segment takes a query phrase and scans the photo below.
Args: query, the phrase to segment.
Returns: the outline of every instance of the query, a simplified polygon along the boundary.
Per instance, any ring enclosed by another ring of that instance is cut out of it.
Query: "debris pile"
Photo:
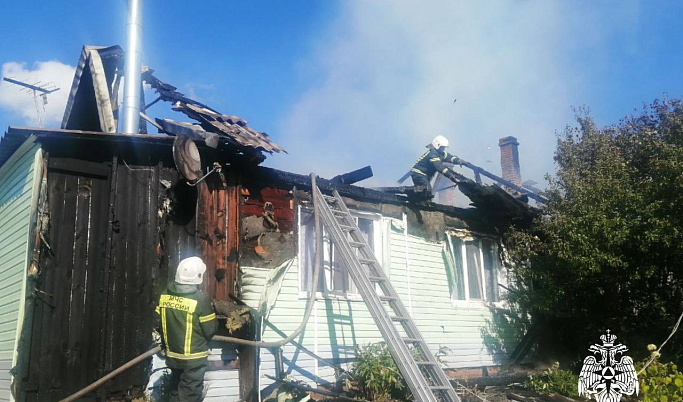
[[[218,300],[214,300],[214,308],[218,316],[226,318],[226,328],[231,335],[246,327],[252,322],[252,315],[251,310],[248,306],[238,305],[230,301]]]

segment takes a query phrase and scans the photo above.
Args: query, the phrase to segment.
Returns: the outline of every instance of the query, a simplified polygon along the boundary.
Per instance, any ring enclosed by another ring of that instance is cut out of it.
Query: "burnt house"
[[[181,258],[199,254],[208,266],[203,287],[215,301],[247,304],[258,317],[231,335],[253,339],[280,340],[298,326],[311,289],[312,239],[310,177],[259,166],[267,154],[285,150],[237,116],[227,116],[184,96],[146,70],[142,77],[157,91],[160,99],[198,123],[145,118],[160,134],[145,134],[148,126],[141,122],[141,134],[128,135],[116,133],[122,51],[117,47],[83,48],[61,129],[9,128],[0,143],[0,286],[4,289],[0,322],[0,400],[60,400],[151,348],[155,303]],[[500,235],[506,224],[530,219],[531,209],[498,187],[472,183],[462,186],[474,205],[468,209],[425,202],[417,207],[401,196],[331,180],[318,180],[322,192],[339,191],[432,348],[446,347],[452,351],[445,358],[453,369],[495,367],[507,361],[525,329],[503,310],[506,279]],[[335,258],[334,245],[327,240],[314,314],[300,338],[275,352],[221,343],[212,344],[207,375],[207,400],[254,399],[259,389],[274,381],[265,374],[286,373],[314,385],[333,386],[340,370],[352,362],[357,346],[382,339],[345,269]],[[87,396],[92,399],[125,398],[156,390],[164,363],[157,357],[153,363],[136,365]]]

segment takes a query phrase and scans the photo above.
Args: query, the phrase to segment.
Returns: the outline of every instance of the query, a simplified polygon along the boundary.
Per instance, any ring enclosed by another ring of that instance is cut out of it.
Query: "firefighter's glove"
[[[444,174],[445,176],[456,184],[460,182],[461,181],[459,177],[456,174],[449,170]]]
[[[161,346],[162,350],[161,350],[160,354],[165,355],[166,346],[163,341],[163,338],[158,330],[159,329],[154,328],[152,332],[152,338],[155,345],[156,346]]]
[[[451,163],[456,164],[460,166],[462,166],[467,162],[462,159],[456,156],[453,156],[451,159]]]

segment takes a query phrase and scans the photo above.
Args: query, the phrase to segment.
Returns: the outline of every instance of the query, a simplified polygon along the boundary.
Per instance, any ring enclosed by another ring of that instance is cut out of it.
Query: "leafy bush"
[[[639,377],[640,396],[644,402],[679,402],[683,401],[683,373],[679,372],[677,366],[673,363],[662,363],[655,359]]]
[[[559,363],[555,362],[550,368],[537,375],[529,377],[525,384],[526,388],[533,390],[539,393],[547,395],[556,392],[571,397],[578,397],[578,376],[567,370],[560,369]]]
[[[386,345],[384,342],[365,345],[358,350],[357,358],[352,371],[352,375],[356,379],[360,396],[367,400],[378,401],[386,401],[392,399],[408,399],[409,392],[407,386]]]
[[[539,354],[565,356],[570,361],[583,359],[586,345],[593,343],[595,335],[610,327],[624,344],[636,345],[647,339],[664,339],[671,329],[662,323],[675,322],[683,302],[683,278],[680,274],[680,261],[683,254],[683,218],[681,198],[683,190],[683,103],[679,100],[658,101],[613,126],[600,128],[585,110],[579,110],[576,126],[559,135],[555,155],[557,172],[550,180],[545,194],[549,200],[530,228],[516,230],[505,240],[514,264],[510,267],[515,292],[508,292],[510,300],[532,316],[539,325]],[[672,359],[683,358],[683,336],[671,338]],[[632,357],[640,359],[642,351],[636,351]],[[628,311],[628,320],[622,319]]]

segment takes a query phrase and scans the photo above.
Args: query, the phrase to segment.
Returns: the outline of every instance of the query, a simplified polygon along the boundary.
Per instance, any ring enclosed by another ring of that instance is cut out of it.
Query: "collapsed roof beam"
[[[352,184],[364,180],[373,176],[371,166],[365,166],[365,167],[343,174],[334,177],[329,181],[333,184]]]
[[[480,167],[477,166],[469,162],[464,162],[463,165],[471,169],[477,176],[480,174],[485,176],[507,187],[523,194],[539,202],[543,203],[547,203],[548,199],[540,195],[533,190],[518,186],[511,182],[493,174]]]

